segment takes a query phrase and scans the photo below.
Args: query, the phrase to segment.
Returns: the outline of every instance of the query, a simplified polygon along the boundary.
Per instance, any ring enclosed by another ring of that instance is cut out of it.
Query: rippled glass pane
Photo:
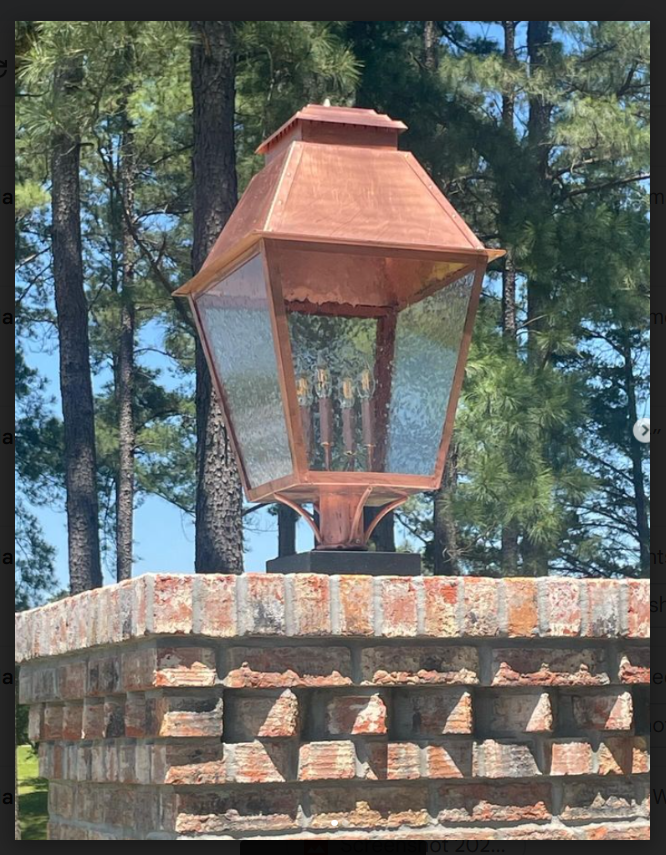
[[[386,471],[427,476],[433,473],[439,448],[473,284],[473,273],[398,313],[387,428]]]
[[[257,255],[197,299],[196,306],[218,376],[221,381],[250,485],[254,487],[290,474],[293,469],[280,390],[268,303],[261,256]]]
[[[301,419],[311,468],[319,470],[351,471],[369,469],[368,428],[368,405],[364,406],[362,397],[374,382],[377,319],[373,318],[333,316],[290,311],[288,318]]]

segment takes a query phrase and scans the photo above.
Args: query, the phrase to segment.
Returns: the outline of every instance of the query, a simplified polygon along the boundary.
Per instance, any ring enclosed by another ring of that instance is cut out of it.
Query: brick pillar
[[[21,663],[20,700],[30,706],[30,735],[39,745],[40,771],[49,781],[49,835],[52,840],[186,839],[456,840],[648,840],[649,582],[554,579],[417,578],[250,574],[243,576],[145,576],[16,615],[16,660]]]

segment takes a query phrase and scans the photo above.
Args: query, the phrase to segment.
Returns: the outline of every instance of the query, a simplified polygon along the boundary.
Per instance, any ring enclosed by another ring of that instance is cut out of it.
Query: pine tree
[[[199,270],[236,204],[237,191],[234,131],[235,107],[235,36],[232,22],[216,21],[190,22],[193,39],[191,51],[194,134],[193,164],[194,176],[194,198],[193,202],[194,236],[192,252],[193,272]],[[242,527],[241,516],[242,499],[239,475],[220,407],[213,392],[211,380],[201,344],[197,341],[196,349],[197,459],[197,489],[195,570],[199,573],[223,572],[241,573],[243,565]]]
[[[53,134],[51,164],[52,188],[52,227],[55,298],[58,321],[61,393],[63,413],[68,525],[70,587],[72,595],[102,585],[99,544],[94,411],[90,367],[88,324],[88,309],[84,290],[79,201],[79,184],[80,140],[75,133],[58,128]],[[67,106],[81,81],[81,68],[76,58],[65,58],[55,74],[54,91],[62,113],[67,114]]]

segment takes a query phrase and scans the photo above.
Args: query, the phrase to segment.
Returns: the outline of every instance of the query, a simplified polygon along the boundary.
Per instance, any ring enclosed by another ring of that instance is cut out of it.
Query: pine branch
[[[157,260],[146,245],[136,229],[136,224],[130,213],[123,204],[121,210],[127,227],[134,241],[160,283],[169,296],[173,295],[173,289],[170,282],[161,269],[158,260],[164,252],[164,244],[161,249]],[[107,176],[119,199],[122,198],[121,189],[118,184],[113,170],[104,153],[101,141],[98,136],[97,141],[97,150]],[[182,300],[175,300],[174,304],[178,313],[190,330],[195,331],[194,324]]]
[[[599,184],[573,190],[564,195],[565,200],[581,195],[631,183],[650,179],[650,173],[644,174],[640,173],[635,175],[624,178],[605,182]]]
[[[259,503],[249,508],[243,509],[241,516],[244,518],[265,507],[271,503],[266,502],[264,503]]]

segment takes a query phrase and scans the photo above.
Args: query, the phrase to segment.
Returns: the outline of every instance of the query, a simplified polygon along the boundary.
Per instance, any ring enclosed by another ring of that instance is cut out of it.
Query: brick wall
[[[649,839],[649,582],[555,579],[458,579],[248,574],[244,576],[148,576],[84,594],[15,617],[21,700],[30,706],[30,737],[39,742],[40,772],[49,779],[50,839],[325,839],[378,839],[623,840]]]

